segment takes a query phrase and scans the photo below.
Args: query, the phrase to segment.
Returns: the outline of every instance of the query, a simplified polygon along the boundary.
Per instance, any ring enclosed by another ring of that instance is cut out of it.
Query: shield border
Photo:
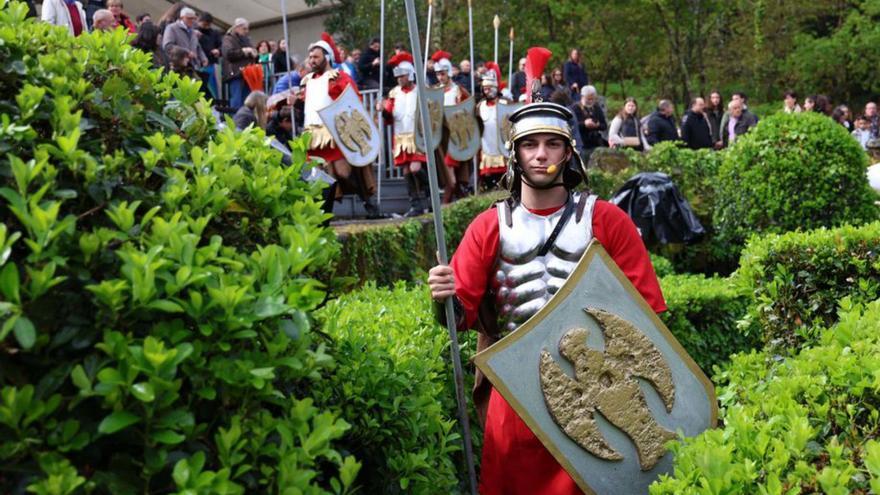
[[[448,123],[449,119],[449,115],[463,110],[471,117],[474,133],[468,148],[464,149],[465,153],[456,156],[450,151],[451,141],[451,137],[447,142],[447,155],[460,162],[471,160],[481,150],[481,135],[475,114],[476,102],[474,96],[470,96],[456,105],[444,106],[443,112],[444,114],[444,119],[447,123],[447,134],[449,134]]]
[[[379,138],[379,132],[370,114],[366,109],[352,86],[347,86],[339,97],[330,104],[318,110],[318,113],[328,131],[334,139],[334,144],[343,154],[347,162],[351,165],[357,167],[365,167],[375,162],[379,156],[381,142]],[[368,155],[352,155],[357,157],[357,161],[351,159],[352,152],[339,141],[338,131],[334,125],[328,125],[324,117],[324,113],[339,103],[347,99],[353,99],[370,127],[372,136],[370,142],[374,145]]]
[[[555,295],[533,316],[515,330],[490,347],[477,354],[473,359],[475,365],[479,368],[535,435],[572,478],[585,494],[596,495],[596,493],[555,445],[550,440],[537,422],[488,364],[493,356],[512,345],[526,335],[571,294],[587,271],[593,259],[597,256],[601,258],[618,281],[637,303],[640,310],[647,314],[657,328],[686,366],[703,386],[710,402],[710,425],[717,425],[718,413],[718,405],[713,384],[665,325],[601,245],[597,241],[593,240],[569,277]]]

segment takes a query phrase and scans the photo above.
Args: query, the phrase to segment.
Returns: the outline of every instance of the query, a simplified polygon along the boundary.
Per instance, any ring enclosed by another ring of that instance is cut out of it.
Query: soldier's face
[[[532,184],[541,186],[562,181],[562,176],[558,169],[566,164],[572,155],[564,138],[558,135],[546,133],[548,134],[536,134],[525,137],[517,144],[517,159],[524,173]],[[555,165],[556,169],[550,170],[551,165]]]
[[[309,53],[308,59],[308,63],[310,67],[313,71],[320,71],[324,69],[326,65],[326,60],[323,49],[319,48],[313,48]]]
[[[410,85],[410,80],[408,75],[401,75],[403,76],[399,76],[396,78],[398,85],[399,85],[403,87],[409,87]]]
[[[449,76],[448,72],[444,71],[438,71],[440,72],[436,72],[437,77],[439,82],[445,84],[449,82]]]

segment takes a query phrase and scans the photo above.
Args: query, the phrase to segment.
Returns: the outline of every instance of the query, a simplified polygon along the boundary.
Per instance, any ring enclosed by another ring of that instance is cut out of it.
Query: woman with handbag
[[[638,112],[638,106],[635,98],[627,98],[624,105],[612,121],[610,125],[608,141],[610,147],[615,148],[625,147],[634,149],[640,151],[651,149],[645,140]]]

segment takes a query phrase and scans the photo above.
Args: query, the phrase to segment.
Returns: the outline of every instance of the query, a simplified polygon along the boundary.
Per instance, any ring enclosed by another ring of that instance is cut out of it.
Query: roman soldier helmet
[[[501,73],[500,68],[496,62],[487,62],[485,65],[487,69],[481,80],[481,87],[494,87],[499,89],[503,89],[505,85],[501,80]]]
[[[549,189],[561,185],[555,182],[546,186],[537,186],[530,184],[517,160],[516,147],[519,141],[527,136],[537,134],[555,134],[564,138],[568,144],[571,154],[568,163],[558,165],[557,177],[562,176],[562,185],[570,191],[587,178],[586,167],[577,151],[572,126],[574,116],[571,110],[559,104],[542,101],[540,90],[540,77],[552,53],[545,48],[537,47],[528,51],[525,71],[527,78],[527,103],[522,107],[511,114],[509,118],[511,125],[510,135],[505,145],[510,152],[507,169],[501,183],[510,191],[512,197],[518,201],[521,191],[521,186],[524,181],[531,186],[540,189]],[[537,91],[533,86],[532,81],[537,81]]]
[[[407,52],[403,51],[393,56],[389,61],[389,65],[393,68],[393,73],[394,77],[398,77],[406,75],[408,76],[410,81],[415,81],[415,69],[413,64],[414,62],[413,56]]]
[[[431,60],[434,61],[434,71],[437,72],[446,71],[451,77],[452,73],[452,64],[450,61],[452,54],[448,52],[442,50],[438,50],[431,56]]]
[[[331,65],[343,62],[341,56],[331,35],[325,32],[321,33],[321,39],[309,45],[308,50],[310,51],[314,48],[321,48],[325,53]]]

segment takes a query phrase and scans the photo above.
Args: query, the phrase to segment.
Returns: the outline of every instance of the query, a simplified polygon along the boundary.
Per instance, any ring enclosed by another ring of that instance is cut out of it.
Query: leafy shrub
[[[464,472],[459,461],[460,442],[451,365],[448,360],[449,340],[446,330],[436,324],[428,292],[424,286],[409,290],[401,283],[390,289],[380,288],[371,283],[330,303],[317,314],[323,329],[332,339],[332,354],[337,357],[337,365],[333,373],[313,388],[318,403],[338,410],[342,418],[354,427],[341,439],[346,448],[365,463],[357,482],[366,493],[451,493],[460,491],[458,473]],[[475,345],[466,340],[462,346],[462,359],[465,364]]]
[[[696,437],[672,444],[675,455],[674,474],[652,485],[650,494],[702,494],[706,493],[743,494],[821,493],[838,494],[880,492],[880,443],[875,439],[880,413],[877,377],[880,372],[880,300],[865,307],[843,300],[839,324],[822,333],[815,347],[802,349],[796,356],[779,361],[765,351],[738,355],[718,378],[726,384],[718,389],[724,427],[707,431]]]
[[[390,286],[401,280],[410,281],[420,279],[421,275],[436,263],[436,245],[432,217],[424,216],[395,223],[346,226],[338,231],[342,247],[334,268],[335,276],[346,279],[350,283],[361,284],[368,281],[376,281],[379,285]],[[443,208],[443,216],[447,246],[451,255],[461,240],[467,227],[474,218],[504,197],[506,193],[492,193],[463,199]]]
[[[662,277],[675,274],[675,271],[671,261],[664,257],[653,253],[649,253],[650,259],[657,277],[662,279]]]
[[[323,227],[317,188],[300,181],[305,144],[295,143],[296,164],[286,169],[258,131],[216,133],[207,102],[199,96],[199,82],[150,69],[150,56],[130,48],[123,30],[72,38],[65,29],[26,19],[24,3],[3,4],[0,10],[0,152],[0,317],[0,493],[71,493],[77,490],[104,493],[300,493],[347,492],[359,468],[353,457],[343,457],[333,444],[350,426],[332,413],[318,409],[303,392],[333,361],[309,331],[308,314],[325,296],[309,271],[326,264],[336,251],[331,232]]]
[[[661,314],[661,318],[673,334],[707,375],[711,375],[715,366],[719,366],[726,363],[732,354],[757,347],[760,341],[753,335],[749,335],[737,329],[737,321],[745,315],[749,299],[743,291],[739,290],[727,278],[708,278],[701,275],[668,275],[660,278],[662,291],[669,310]]]
[[[833,229],[819,229],[808,232],[797,232],[754,238],[744,250],[736,279],[754,299],[750,317],[753,326],[762,329],[765,342],[774,346],[796,348],[814,341],[816,337],[814,330],[817,326],[833,324],[837,317],[836,310],[839,299],[849,295],[855,302],[866,302],[880,297],[880,221],[858,227],[846,226]]]
[[[877,219],[876,194],[869,187],[865,174],[868,161],[864,152],[844,129],[825,116],[813,113],[791,114],[780,113],[762,120],[754,130],[740,139],[727,154],[719,171],[714,224],[721,241],[730,247],[729,258],[735,259],[747,239],[754,233],[778,233],[795,230],[837,226],[846,223],[856,224]]]

